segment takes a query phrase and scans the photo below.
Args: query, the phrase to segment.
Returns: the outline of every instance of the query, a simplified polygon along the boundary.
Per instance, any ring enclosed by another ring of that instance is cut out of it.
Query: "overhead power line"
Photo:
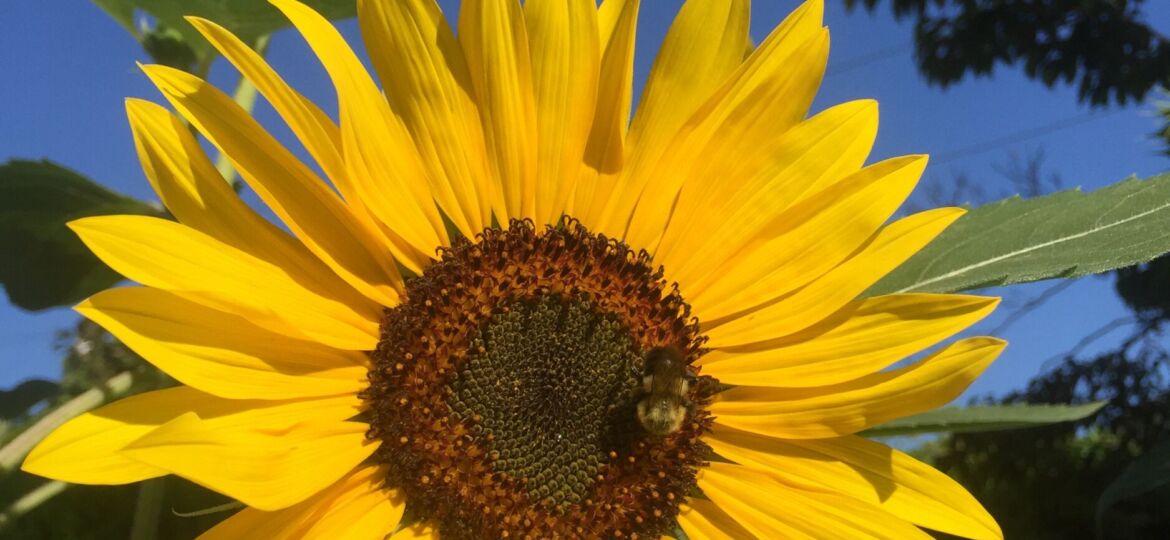
[[[1090,112],[1060,119],[1046,124],[1021,130],[1002,136],[971,144],[952,151],[940,153],[933,156],[932,164],[936,166],[945,163],[987,152],[1005,146],[1014,144],[1111,116],[1125,110],[1120,107],[1103,113]]]
[[[908,42],[902,44],[874,51],[866,54],[843,60],[829,67],[826,72],[826,77],[838,75],[855,70],[886,59],[892,58],[902,53],[909,52],[912,48],[912,44]]]

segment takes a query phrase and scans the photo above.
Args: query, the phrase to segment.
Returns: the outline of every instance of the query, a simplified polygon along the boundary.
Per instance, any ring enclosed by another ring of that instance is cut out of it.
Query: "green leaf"
[[[1097,412],[1107,402],[1101,401],[1080,405],[1012,405],[957,407],[947,407],[881,424],[865,431],[863,435],[871,437],[909,435],[926,433],[991,431],[1032,427],[1083,419]]]
[[[91,215],[124,214],[159,215],[158,211],[143,202],[111,192],[77,173],[47,161],[41,162],[14,160],[0,166],[0,281],[12,303],[27,310],[37,310],[76,302],[119,281],[120,277],[97,259],[64,224],[71,220]]]
[[[289,22],[282,13],[265,0],[92,0],[125,26],[126,14],[141,10],[155,18],[158,24],[178,32],[182,40],[194,52],[201,62],[208,62],[215,56],[211,45],[189,24],[184,20],[184,16],[196,16],[208,19],[230,30],[246,43],[252,43],[259,37],[289,26]],[[356,0],[301,0],[306,4],[331,20],[349,18],[356,15]],[[128,28],[138,36],[131,22]]]
[[[1109,508],[1119,501],[1137,496],[1170,483],[1170,440],[1152,448],[1133,462],[1115,479],[1105,488],[1098,500],[1096,511],[1096,519],[1098,527],[1098,536],[1101,537],[1102,519]]]
[[[153,62],[189,72],[193,72],[199,65],[201,59],[199,55],[188,43],[183,35],[176,30],[160,24],[153,29],[144,33],[140,39],[142,47],[149,55]]]
[[[866,292],[868,296],[901,292],[952,292],[1062,277],[1075,277],[1107,271],[1148,261],[1170,250],[1170,173],[1144,180],[1129,179],[1090,193],[1072,190],[1026,200],[1015,197],[971,210],[925,248]]]

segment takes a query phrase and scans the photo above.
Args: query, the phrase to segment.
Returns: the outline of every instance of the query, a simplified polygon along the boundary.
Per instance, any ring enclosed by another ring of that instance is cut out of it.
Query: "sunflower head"
[[[876,424],[943,405],[962,392],[1004,346],[992,338],[959,339],[898,370],[889,366],[938,344],[992,311],[996,298],[908,293],[866,298],[863,292],[960,217],[962,209],[936,209],[888,222],[925,169],[924,155],[865,164],[878,125],[876,104],[861,100],[807,115],[829,54],[821,0],[809,0],[755,47],[748,36],[748,0],[690,0],[680,9],[631,118],[637,0],[464,0],[454,32],[434,0],[361,0],[359,20],[380,87],[330,22],[295,0],[272,0],[307,40],[333,80],[339,101],[335,120],[284,82],[259,55],[214,21],[190,21],[267,98],[327,178],[319,177],[222,92],[194,76],[158,65],[143,68],[177,112],[226,156],[284,227],[255,213],[225,184],[184,121],[160,106],[132,99],[126,106],[145,173],[177,222],[137,216],[90,217],[70,225],[101,259],[141,286],[104,291],[77,308],[183,385],[135,396],[72,420],[44,440],[23,464],[27,471],[72,482],[121,484],[173,473],[237,499],[248,507],[206,533],[206,538],[657,538],[685,533],[691,538],[926,537],[922,527],[976,539],[1002,537],[993,519],[956,483],[907,455],[854,434]]]
[[[636,254],[619,241],[591,234],[578,221],[568,219],[539,232],[531,221],[513,221],[507,230],[488,229],[471,240],[459,240],[419,277],[408,280],[402,304],[386,310],[379,344],[372,356],[369,387],[362,395],[370,409],[370,437],[383,443],[373,457],[388,464],[388,484],[403,488],[419,514],[433,518],[443,536],[498,536],[519,529],[540,538],[592,531],[624,531],[659,536],[672,528],[679,504],[696,486],[696,473],[710,450],[700,439],[711,419],[701,407],[687,415],[686,425],[658,437],[637,422],[635,407],[644,396],[645,351],[666,347],[684,352],[687,366],[701,353],[698,325],[677,290],[669,287],[646,253]],[[710,384],[696,386],[686,397],[692,403],[705,404],[710,395]]]

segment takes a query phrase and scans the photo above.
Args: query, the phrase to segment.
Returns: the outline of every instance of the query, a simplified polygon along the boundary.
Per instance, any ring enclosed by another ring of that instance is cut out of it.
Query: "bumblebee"
[[[649,433],[658,436],[664,436],[679,430],[690,408],[688,394],[692,378],[688,372],[683,354],[675,346],[654,348],[646,354],[643,367],[643,390],[645,394],[637,405],[637,418],[642,427]]]

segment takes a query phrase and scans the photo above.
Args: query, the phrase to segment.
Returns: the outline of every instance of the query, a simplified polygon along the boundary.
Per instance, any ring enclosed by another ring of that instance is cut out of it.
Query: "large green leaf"
[[[0,279],[11,302],[25,309],[36,310],[75,302],[118,281],[119,276],[98,260],[64,224],[68,221],[85,216],[111,214],[159,214],[157,210],[143,202],[111,192],[75,172],[47,161],[40,162],[15,160],[0,166]]]
[[[885,423],[865,431],[865,436],[897,436],[927,433],[991,431],[1031,427],[1083,419],[1093,414],[1104,406],[1106,402],[1095,402],[1082,405],[1012,405],[957,407],[947,407]]]
[[[953,292],[986,287],[1098,273],[1148,261],[1170,250],[1170,173],[1144,180],[1130,179],[1090,193],[1072,190],[1026,200],[1016,197],[973,209],[921,251],[865,293],[873,295],[901,292]]]
[[[183,16],[197,16],[211,20],[228,29],[249,44],[262,36],[288,26],[290,22],[266,0],[92,0],[125,27],[127,14],[140,10],[155,18],[159,26],[179,32],[182,42],[191,48],[200,61],[206,61],[214,55],[210,44],[199,35],[197,31],[184,20]],[[356,16],[356,0],[301,0],[329,19],[341,19]],[[127,28],[139,38],[131,23]]]
[[[11,420],[21,417],[29,413],[30,408],[39,403],[52,398],[58,394],[60,387],[58,383],[42,379],[28,379],[10,389],[0,390],[0,419]]]
[[[1099,529],[1104,515],[1112,505],[1122,500],[1137,496],[1170,483],[1170,440],[1152,448],[1133,462],[1114,480],[1105,488],[1098,500],[1096,511],[1096,518]]]

